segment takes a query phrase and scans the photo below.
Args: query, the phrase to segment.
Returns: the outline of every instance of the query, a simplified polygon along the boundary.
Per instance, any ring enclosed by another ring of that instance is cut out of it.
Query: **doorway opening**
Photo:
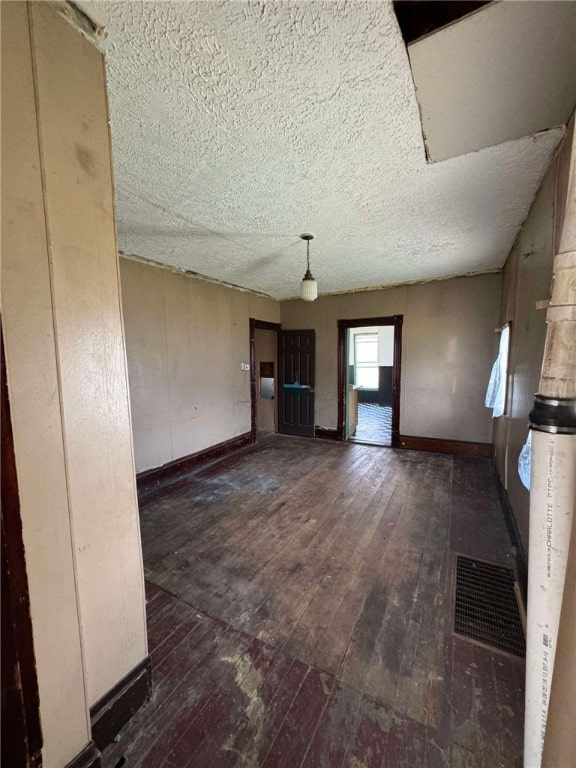
[[[253,438],[261,437],[278,431],[277,405],[278,399],[278,362],[277,358],[278,334],[281,328],[280,324],[250,318],[249,322],[250,330],[250,379],[251,401],[251,430]]]
[[[397,447],[399,443],[401,340],[402,316],[338,320],[339,337],[338,346],[338,439],[377,445]]]

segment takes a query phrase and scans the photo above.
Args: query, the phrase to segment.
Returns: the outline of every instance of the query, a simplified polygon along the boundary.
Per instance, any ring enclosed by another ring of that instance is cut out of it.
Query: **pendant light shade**
[[[317,282],[308,269],[301,283],[300,290],[300,296],[303,301],[314,301],[317,297],[318,293]]]
[[[307,269],[300,287],[300,296],[303,301],[313,301],[317,298],[318,292],[317,282],[310,270],[310,256],[309,252],[310,246],[310,242],[315,236],[311,234],[302,234],[301,238],[307,242]]]

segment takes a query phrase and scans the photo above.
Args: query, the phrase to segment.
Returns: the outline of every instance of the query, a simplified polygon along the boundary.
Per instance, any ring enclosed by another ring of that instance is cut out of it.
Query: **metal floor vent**
[[[459,634],[521,657],[525,657],[525,640],[514,587],[515,580],[513,571],[507,568],[486,563],[457,555],[455,602],[455,632]]]

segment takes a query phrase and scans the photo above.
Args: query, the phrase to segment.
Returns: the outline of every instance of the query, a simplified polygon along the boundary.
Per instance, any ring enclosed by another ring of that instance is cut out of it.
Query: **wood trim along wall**
[[[228,453],[251,443],[255,443],[255,432],[250,431],[229,439],[200,451],[180,458],[156,468],[150,469],[137,474],[136,478],[137,482],[138,497],[141,502],[145,498],[147,502],[152,499],[156,493],[161,493],[164,481],[173,480],[179,475],[183,475],[192,469],[202,464],[219,459]]]
[[[101,768],[101,755],[93,741],[90,741],[78,755],[73,760],[66,764],[65,768]]]
[[[152,690],[152,682],[151,669],[149,657],[147,657],[123,678],[106,694],[90,708],[90,716],[93,741],[98,749],[102,750],[112,742],[119,732],[145,702],[150,698]]]
[[[317,438],[333,440],[340,440],[339,434],[337,429],[315,426],[315,430],[314,437]]]
[[[250,388],[251,410],[251,430],[254,435],[256,434],[256,420],[257,382],[256,359],[255,333],[256,329],[275,331],[277,334],[281,329],[281,324],[267,321],[263,321],[253,318],[249,318],[250,361]]]
[[[393,372],[393,397],[391,435],[391,447],[398,447],[400,443],[400,413],[401,373],[402,351],[402,334],[403,316],[396,316],[394,324],[394,349]]]
[[[22,761],[30,768],[41,765],[43,743],[40,719],[38,688],[28,585],[20,509],[18,484],[1,318],[0,317],[1,417],[1,509],[2,593],[2,732],[11,737],[2,739],[2,763],[15,765]]]
[[[492,444],[450,440],[422,437],[401,435],[399,441],[399,447],[412,450],[460,455],[484,457],[492,458]]]
[[[400,447],[400,435],[399,431],[400,415],[402,335],[403,315],[396,315],[392,316],[348,319],[338,319],[338,357],[337,366],[338,388],[338,414],[337,439],[345,440],[345,419],[346,405],[345,401],[347,374],[346,345],[346,338],[348,329],[369,326],[394,326],[394,358],[393,381],[392,416],[391,447]]]

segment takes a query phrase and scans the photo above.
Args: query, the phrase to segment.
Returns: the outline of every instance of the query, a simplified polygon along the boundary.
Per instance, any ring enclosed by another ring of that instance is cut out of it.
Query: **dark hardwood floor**
[[[523,661],[452,635],[452,598],[455,552],[514,567],[514,559],[489,461],[274,435],[223,460],[167,483],[141,500],[141,522],[148,604],[148,631],[154,683],[153,697],[103,756],[106,768],[118,765],[179,768],[274,767],[372,768],[503,767],[522,765]]]

